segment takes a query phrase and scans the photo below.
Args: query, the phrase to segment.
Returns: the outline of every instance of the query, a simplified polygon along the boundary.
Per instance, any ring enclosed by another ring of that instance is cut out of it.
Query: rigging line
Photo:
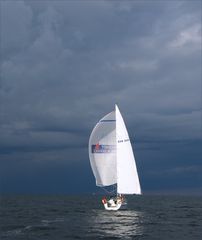
[[[106,188],[102,187],[102,188],[106,193],[111,194],[116,192],[116,185],[113,185],[112,188],[112,190],[107,190]]]

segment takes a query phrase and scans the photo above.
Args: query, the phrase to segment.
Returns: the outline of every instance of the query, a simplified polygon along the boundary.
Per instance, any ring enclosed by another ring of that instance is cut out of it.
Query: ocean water
[[[0,198],[0,240],[40,240],[95,239],[118,239],[159,240],[198,240],[202,239],[202,197],[146,196],[131,196],[127,198],[128,202],[128,206],[127,210],[112,212],[104,210],[101,201],[101,196],[13,196]]]

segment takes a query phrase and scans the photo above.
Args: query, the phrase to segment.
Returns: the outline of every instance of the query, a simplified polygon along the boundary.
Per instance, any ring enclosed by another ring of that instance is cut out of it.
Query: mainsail
[[[141,194],[140,184],[135,161],[132,148],[128,134],[126,127],[120,112],[118,108],[118,106],[116,106],[116,129],[117,151],[117,192],[121,194]]]
[[[96,125],[91,134],[89,141],[89,154],[91,166],[95,177],[97,186],[109,186],[117,183],[117,193],[124,194],[141,194],[140,185],[137,170],[132,148],[125,124],[122,117],[117,105],[116,104],[115,110],[103,117]]]

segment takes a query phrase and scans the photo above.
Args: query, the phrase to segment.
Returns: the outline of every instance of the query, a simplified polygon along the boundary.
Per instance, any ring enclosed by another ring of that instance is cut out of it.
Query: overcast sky
[[[88,142],[89,136],[96,122],[106,114],[114,109],[114,104],[117,103],[125,121],[133,146],[143,192],[177,192],[202,193],[202,52],[201,48],[202,44],[201,32],[202,24],[202,1],[189,1],[89,1],[10,1],[1,1],[0,56],[1,75],[0,80],[0,193],[67,193],[100,191],[95,184],[88,157]]]

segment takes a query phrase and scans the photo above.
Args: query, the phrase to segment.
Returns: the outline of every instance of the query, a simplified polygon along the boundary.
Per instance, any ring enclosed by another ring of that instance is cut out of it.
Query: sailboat
[[[105,196],[102,200],[103,205],[106,210],[117,210],[126,206],[125,195],[130,194],[141,194],[141,189],[137,169],[133,152],[132,148],[126,127],[123,119],[119,109],[117,105],[115,105],[115,109],[111,112],[106,115],[97,123],[92,132],[90,136],[89,143],[89,155],[91,167],[96,181],[96,186],[104,188],[115,186],[115,191],[114,195],[108,199]]]

